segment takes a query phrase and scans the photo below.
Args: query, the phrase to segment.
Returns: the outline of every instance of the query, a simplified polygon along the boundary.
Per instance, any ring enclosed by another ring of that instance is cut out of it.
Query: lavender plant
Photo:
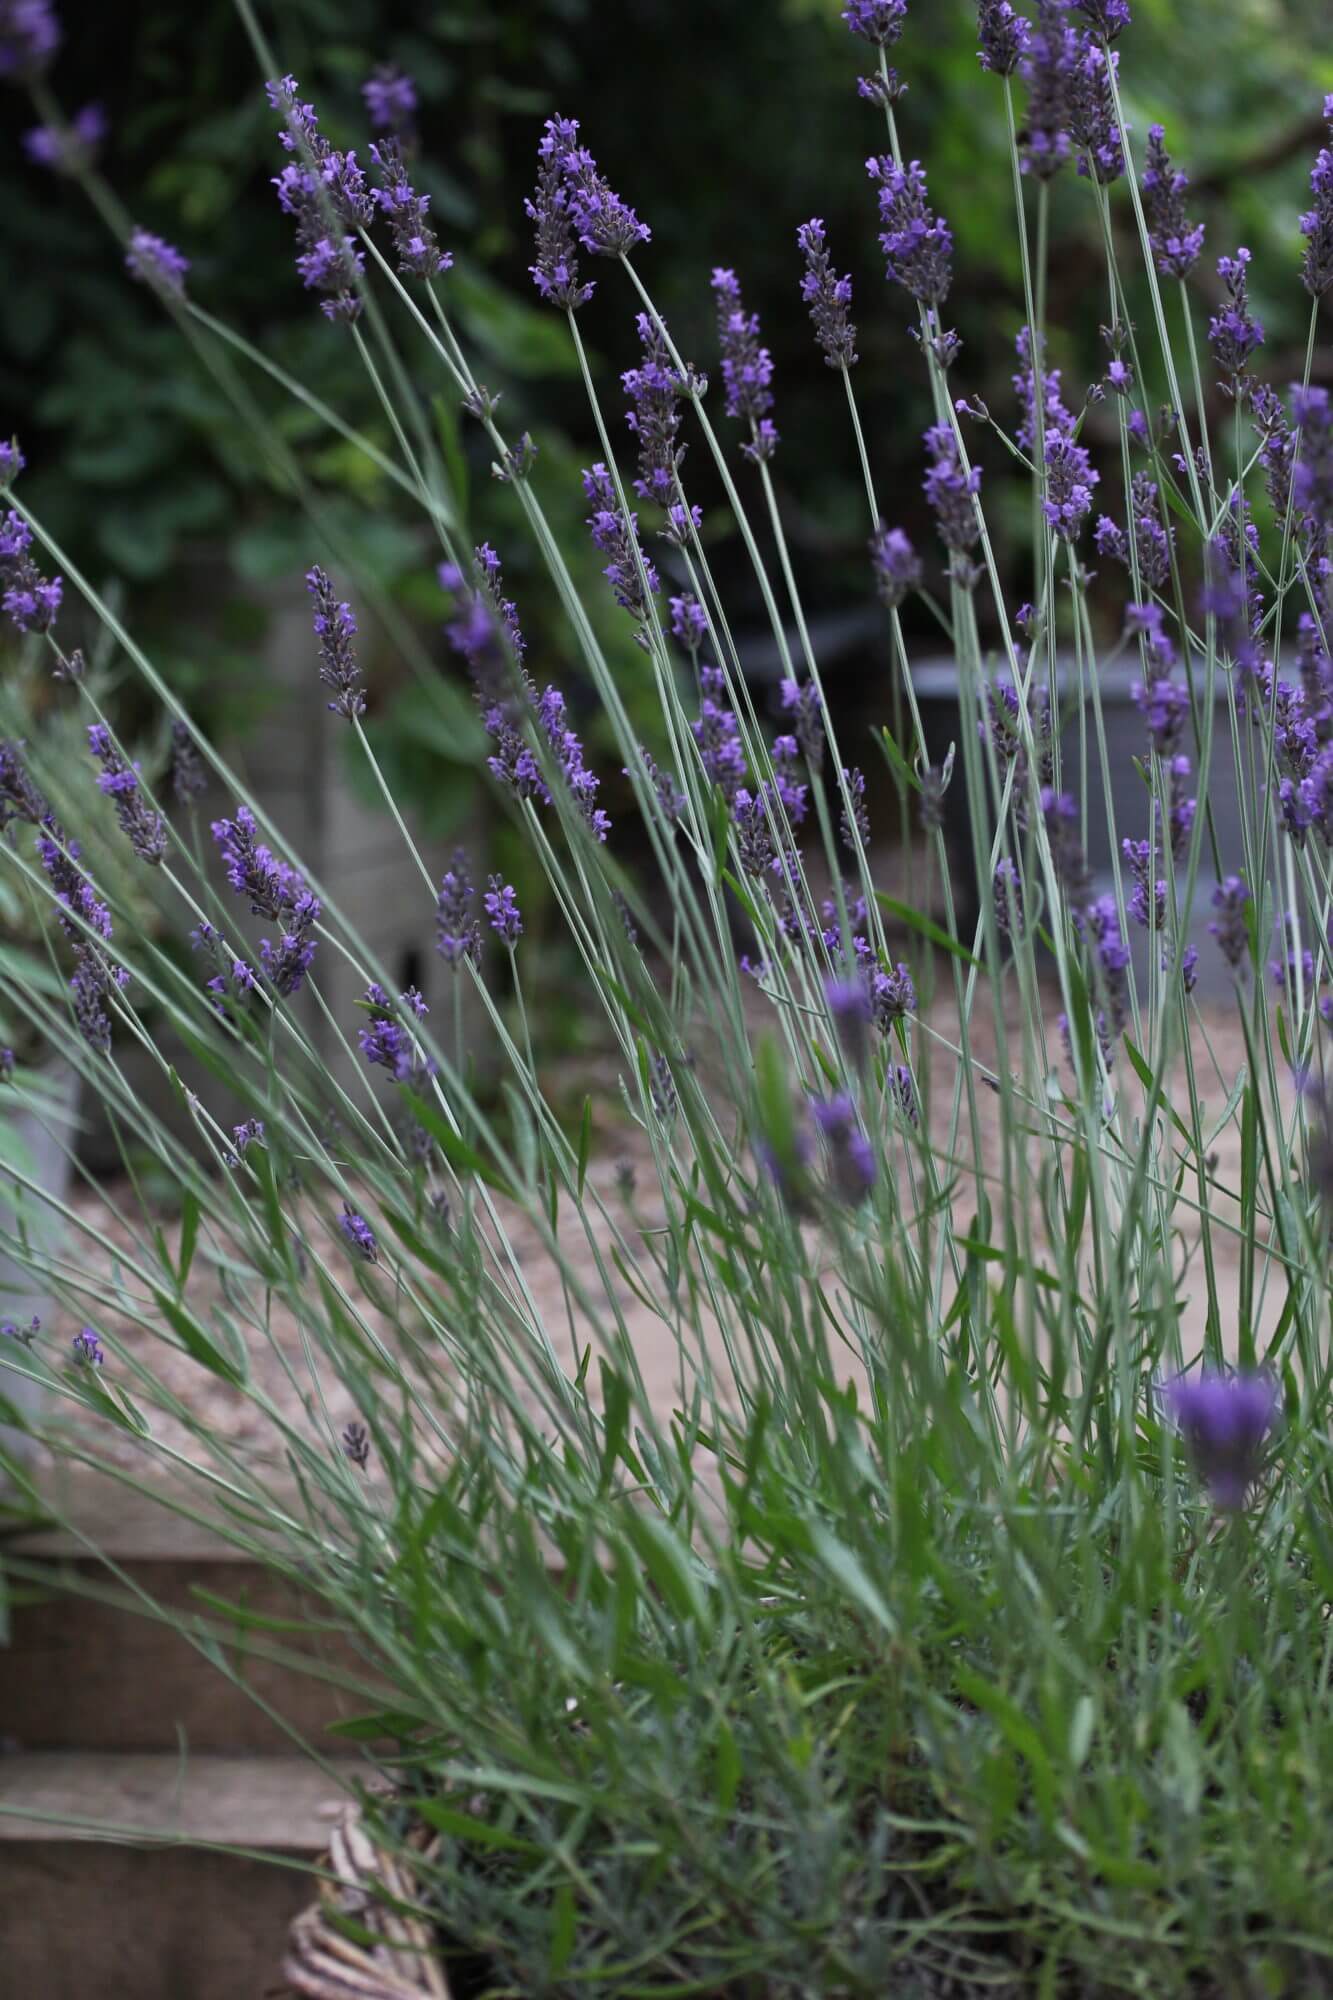
[[[1312,380],[1327,262],[1329,155],[1320,153],[1287,280],[1313,299],[1303,380],[1266,384],[1247,249],[1220,258],[1220,293],[1196,278],[1203,239],[1159,127],[1139,146],[1121,95],[1135,45],[1127,0],[979,6],[978,57],[1010,130],[1021,288],[1012,408],[993,414],[968,395],[968,356],[942,315],[955,275],[946,178],[902,146],[930,150],[886,51],[911,42],[906,0],[858,0],[843,13],[857,46],[886,292],[856,312],[906,329],[921,387],[922,487],[940,547],[920,552],[884,507],[856,398],[851,294],[817,218],[798,226],[790,307],[807,309],[865,490],[866,580],[905,721],[877,738],[915,828],[911,898],[888,890],[861,745],[838,740],[773,478],[781,392],[758,314],[729,265],[699,275],[721,389],[686,360],[653,301],[651,234],[561,116],[536,143],[532,282],[567,330],[597,443],[582,484],[617,628],[593,617],[544,510],[545,471],[475,375],[412,163],[414,94],[387,72],[366,87],[380,186],[327,141],[293,77],[269,84],[285,154],[274,181],[332,338],[353,342],[385,411],[390,450],[307,408],[390,466],[439,544],[439,647],[475,696],[495,797],[546,883],[615,1083],[572,1120],[539,1064],[528,1000],[541,983],[514,885],[463,851],[437,876],[414,845],[367,737],[355,602],[319,563],[309,569],[311,720],[342,731],[404,834],[404,882],[450,998],[471,994],[504,1082],[489,1094],[415,986],[401,990],[169,692],[151,657],[28,509],[10,446],[4,611],[89,727],[88,794],[111,802],[95,843],[54,813],[19,742],[0,755],[4,869],[56,917],[75,961],[67,992],[0,972],[7,1006],[70,1059],[183,1190],[174,1247],[151,1212],[123,1217],[114,1247],[92,1203],[40,1272],[76,1332],[0,1325],[0,1362],[53,1388],[49,1448],[217,1516],[221,1530],[321,1592],[368,1662],[364,1688],[365,1811],[386,1847],[434,1831],[412,1865],[441,1961],[477,1991],[643,1993],[1308,1993],[1327,1984],[1330,1534],[1327,1035],[1330,1022],[1333,485],[1328,395]],[[612,822],[604,780],[489,542],[471,548],[428,441],[420,395],[450,394],[478,424],[578,645],[627,789]],[[1107,377],[1081,398],[1047,356],[1044,208],[1065,168],[1105,263]],[[700,462],[736,524],[781,664],[781,727],[761,715],[703,533]],[[171,724],[173,800],[124,753],[67,646],[96,622]],[[932,764],[902,611],[921,592],[944,624],[958,676],[958,740]],[[128,259],[190,338],[218,339],[183,252],[136,233]],[[103,889],[113,851],[163,884],[191,953],[143,941]],[[261,1449],[213,1433],[165,1383],[168,1348],[252,1406]],[[1107,668],[1137,661],[1138,812],[1124,823],[1106,716]],[[337,1022],[356,1080],[321,1065],[303,1011],[336,961],[354,968],[362,1018]],[[25,78],[55,51],[44,7],[0,13],[1,70]],[[118,1065],[131,1041],[162,1066],[188,1117],[187,1138],[157,1119]],[[986,513],[1017,494],[1033,525],[1013,603]],[[219,891],[190,813],[206,765],[232,800],[210,831],[231,894]],[[618,320],[640,359],[608,391],[582,332]],[[960,797],[979,918],[965,926],[943,820]],[[88,147],[56,124],[65,173],[100,194]],[[652,872],[626,867],[621,812],[640,824]],[[149,1002],[189,1055],[178,1072],[145,1020]],[[399,364],[404,332],[430,354],[428,386]],[[653,692],[652,741],[626,701],[631,680]],[[1234,835],[1216,808],[1225,769],[1241,803]],[[221,1079],[245,1099],[239,1124],[211,1108]],[[1201,1004],[1204,952],[1226,999]]]

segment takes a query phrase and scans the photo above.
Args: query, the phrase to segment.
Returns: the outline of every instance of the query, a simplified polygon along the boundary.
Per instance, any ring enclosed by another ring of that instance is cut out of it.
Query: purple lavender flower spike
[[[62,601],[63,581],[58,575],[48,580],[39,571],[30,554],[32,535],[28,525],[17,512],[11,509],[0,523],[0,604],[14,626],[21,632],[47,633],[54,624]]]
[[[1019,65],[1019,73],[1028,90],[1027,114],[1020,140],[1022,168],[1042,179],[1052,179],[1070,158],[1072,149],[1068,130],[1072,76],[1082,51],[1081,39],[1068,20],[1069,0],[1037,0],[1036,19]]]
[[[214,821],[211,830],[225,866],[230,885],[236,893],[249,899],[251,913],[278,923],[281,937],[276,946],[267,939],[261,940],[260,955],[267,978],[281,997],[299,992],[314,956],[316,941],[312,934],[323,910],[298,871],[276,857],[258,838],[258,825],[245,805],[236,808],[235,818]]]
[[[335,698],[327,704],[329,710],[352,722],[365,713],[365,696],[353,643],[357,630],[356,620],[349,603],[337,600],[331,580],[319,565],[306,573],[306,586],[315,601],[313,627],[320,644],[319,678],[325,685],[335,690]]]
[[[375,130],[388,132],[400,138],[412,131],[418,104],[416,88],[411,78],[391,65],[380,65],[362,86],[362,94],[370,124]]]
[[[88,725],[89,749],[102,767],[98,780],[98,789],[112,798],[118,822],[138,858],[151,865],[160,863],[165,853],[167,841],[166,825],[162,817],[147,801],[140,786],[138,768],[127,763],[115,745],[105,723]]]
[[[1174,167],[1164,145],[1164,129],[1160,124],[1150,127],[1142,183],[1144,209],[1149,237],[1159,273],[1181,279],[1189,274],[1201,254],[1205,231],[1203,224],[1190,224],[1183,198],[1189,183],[1187,174]]]
[[[265,1138],[265,1129],[263,1121],[252,1118],[235,1125],[232,1130],[233,1151],[224,1158],[224,1164],[229,1168],[237,1167],[252,1145],[263,1146]]]
[[[1079,39],[1079,50],[1067,78],[1067,129],[1077,148],[1077,172],[1106,186],[1125,173],[1125,161],[1115,104],[1114,87],[1119,53],[1105,49],[1088,34]]]
[[[1323,114],[1329,129],[1330,144],[1320,150],[1310,177],[1315,205],[1300,218],[1300,231],[1305,240],[1302,268],[1302,282],[1313,297],[1320,298],[1333,286],[1333,93],[1324,98]]]
[[[650,240],[651,232],[601,175],[590,152],[576,143],[577,121],[567,121],[568,142],[561,153],[560,168],[568,196],[568,213],[582,246],[592,254],[610,257],[625,257],[639,244]]]
[[[1250,937],[1244,909],[1250,900],[1250,892],[1242,877],[1233,875],[1226,878],[1213,892],[1212,903],[1218,915],[1208,926],[1228,964],[1237,972],[1242,971],[1250,956]]]
[[[828,255],[826,231],[821,218],[813,218],[798,229],[796,238],[807,265],[800,284],[802,298],[807,306],[827,367],[849,369],[858,359],[855,347],[856,330],[850,318],[852,288],[850,276],[837,277]]]
[[[979,539],[980,531],[975,498],[981,487],[980,468],[964,472],[953,431],[947,424],[930,427],[924,437],[931,460],[922,487],[936,517],[939,534],[951,556],[951,573],[962,589],[972,589],[980,573],[969,556]]]
[[[784,679],[779,690],[782,710],[792,717],[796,739],[802,753],[816,771],[822,764],[825,740],[824,715],[818,689],[813,681],[798,683],[793,679]]]
[[[614,483],[607,466],[600,462],[582,472],[585,495],[594,510],[586,521],[595,547],[611,558],[603,573],[611,585],[617,602],[645,628],[652,618],[650,595],[660,588],[655,568],[643,553],[637,537],[637,515],[625,516],[620,507]]]
[[[868,1030],[872,1017],[871,996],[864,976],[850,978],[832,977],[826,979],[824,987],[825,1000],[840,1044],[849,1062],[857,1069],[863,1068],[870,1052]]]
[[[1266,1445],[1282,1404],[1277,1384],[1267,1374],[1222,1374],[1205,1371],[1195,1378],[1178,1377],[1163,1386],[1164,1403],[1183,1437],[1195,1465],[1219,1510],[1239,1512],[1263,1469]]]
[[[851,1205],[863,1200],[875,1184],[877,1165],[873,1149],[861,1128],[853,1102],[846,1094],[840,1094],[828,1100],[811,1099],[811,1116],[827,1150],[831,1186],[839,1199]]]
[[[980,45],[978,55],[982,68],[1001,77],[1011,75],[1028,49],[1032,27],[1025,17],[1017,13],[1009,0],[979,0],[977,33]]]
[[[137,227],[131,235],[125,261],[126,267],[136,279],[166,296],[182,297],[184,292],[184,277],[190,266],[188,259],[161,237]]]
[[[1221,312],[1210,317],[1208,338],[1215,363],[1227,380],[1223,385],[1226,392],[1240,402],[1248,392],[1248,373],[1250,358],[1265,339],[1263,326],[1251,314],[1248,298],[1248,269],[1252,252],[1242,246],[1233,257],[1219,257],[1217,268],[1227,294],[1227,302]]]
[[[653,501],[669,512],[679,502],[679,468],[687,449],[678,439],[681,420],[679,405],[694,388],[673,364],[662,329],[646,313],[637,315],[636,325],[643,352],[640,366],[623,373],[621,382],[633,405],[627,414],[627,424],[639,442],[639,477],[633,482],[640,498]],[[701,518],[698,508],[690,509],[684,537],[669,533],[672,540],[687,539],[691,522],[697,531]]]
[[[371,1447],[369,1433],[364,1424],[355,1421],[348,1424],[342,1432],[340,1442],[342,1450],[350,1463],[363,1473],[367,1470]]]
[[[68,125],[48,124],[31,129],[23,135],[24,150],[33,162],[60,173],[74,174],[92,166],[107,131],[106,115],[100,104],[90,103],[79,110]]]
[[[1021,938],[1024,931],[1024,907],[1022,879],[1014,862],[1005,856],[996,864],[993,880],[993,897],[997,930],[1002,937],[1013,939]]]
[[[1109,41],[1118,36],[1131,22],[1129,0],[1074,0],[1075,7],[1090,24],[1094,31]]]
[[[699,717],[689,726],[699,748],[701,763],[709,782],[718,785],[730,804],[745,785],[747,774],[746,760],[741,746],[739,724],[733,711],[725,703],[725,677],[718,667],[703,667],[700,671],[701,695]]]
[[[60,25],[49,0],[0,0],[0,80],[21,84],[37,79],[48,66],[62,39]]]
[[[716,298],[719,343],[721,351],[726,415],[750,423],[751,439],[741,450],[756,463],[772,458],[780,440],[767,412],[774,406],[771,388],[773,365],[769,350],[761,344],[759,316],[745,311],[739,282],[733,270],[716,266],[709,281]]]
[[[331,321],[355,319],[361,311],[360,287],[364,258],[351,231],[369,226],[375,207],[354,152],[336,152],[321,135],[313,106],[299,102],[297,80],[290,75],[266,86],[269,103],[284,118],[279,141],[293,157],[273,181],[281,208],[294,220],[298,252],[295,265],[306,287],[324,294],[321,309]]]
[[[73,1337],[72,1348],[74,1361],[80,1366],[90,1368],[103,1366],[105,1359],[104,1351],[95,1332],[91,1327],[85,1326]]]
[[[25,467],[26,461],[16,438],[9,440],[0,440],[0,491],[7,490]]]
[[[669,598],[672,635],[693,654],[697,653],[704,643],[708,634],[707,614],[699,601],[691,592]]]
[[[841,17],[851,33],[880,48],[892,46],[900,39],[907,10],[907,0],[848,0]]]
[[[868,159],[866,172],[878,184],[880,217],[884,227],[879,239],[886,261],[886,278],[902,285],[921,305],[938,308],[948,295],[952,277],[951,264],[953,241],[949,226],[929,206],[925,169],[918,160],[902,168],[887,154]]]
[[[363,1216],[345,1201],[342,1214],[338,1219],[338,1226],[349,1249],[359,1260],[375,1264],[378,1260],[378,1244],[372,1228]]]
[[[477,965],[481,964],[481,928],[471,909],[475,894],[464,850],[459,849],[454,854],[449,868],[442,878],[437,900],[437,950],[449,966],[456,968],[466,959]]]
[[[914,589],[919,587],[922,575],[921,562],[906,534],[899,528],[888,529],[881,524],[871,538],[869,545],[878,596],[888,609],[896,609]]]
[[[539,292],[548,303],[567,310],[576,311],[592,297],[595,285],[578,281],[577,237],[570,193],[562,162],[577,142],[577,121],[549,118],[538,146],[538,182],[533,194],[525,202],[525,211],[535,228],[535,261],[529,271]]]
[[[41,1321],[39,1316],[34,1315],[30,1321],[22,1325],[9,1318],[0,1320],[0,1339],[11,1339],[25,1348],[30,1348],[41,1332]]]
[[[647,749],[640,745],[639,755],[653,789],[659,808],[668,825],[676,826],[686,805],[686,796],[671,773],[662,769]],[[631,776],[629,770],[625,769],[624,775]]]
[[[866,781],[863,772],[857,767],[844,768],[842,773],[847,795],[840,818],[842,836],[848,847],[854,850],[859,846],[868,847],[871,835],[869,815],[865,802]]]
[[[400,143],[395,137],[371,143],[370,152],[382,183],[372,190],[372,198],[390,225],[400,273],[421,278],[438,277],[453,266],[452,252],[442,252],[428,216],[430,197],[416,192],[407,173]]]
[[[514,888],[504,882],[500,874],[489,876],[488,888],[484,898],[484,904],[491,927],[503,943],[512,950],[523,930],[520,912]]]
[[[1067,893],[1074,908],[1079,910],[1086,904],[1090,890],[1090,877],[1078,827],[1078,808],[1070,794],[1057,794],[1049,785],[1041,792],[1041,808],[1051,850],[1055,874]]]

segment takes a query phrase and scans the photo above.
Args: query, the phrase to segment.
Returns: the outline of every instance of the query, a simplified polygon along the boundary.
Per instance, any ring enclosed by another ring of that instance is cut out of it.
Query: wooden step
[[[350,1694],[334,1683],[341,1673],[366,1685],[373,1679],[342,1634],[330,1629],[327,1609],[205,1529],[104,1480],[63,1497],[62,1513],[74,1526],[16,1534],[0,1540],[0,1566],[10,1598],[8,1643],[0,1645],[0,1739],[22,1751],[91,1750],[280,1754],[298,1747],[282,1720],[317,1747],[331,1723],[374,1705],[367,1696]],[[216,1638],[235,1681],[168,1621],[175,1614]],[[305,1629],[245,1629],[200,1593],[266,1621]],[[266,1656],[276,1651],[310,1661],[311,1672]],[[92,1554],[84,1535],[95,1539],[100,1554]]]
[[[82,1751],[0,1756],[0,1991],[49,2000],[258,2000],[278,1987],[287,1925],[316,1893],[308,1868],[320,1858],[344,1793],[339,1781],[366,1767],[342,1765],[332,1775],[303,1758],[92,1754]],[[114,1842],[78,1823],[118,1829]],[[96,1682],[97,1662],[87,1662],[88,1677]]]

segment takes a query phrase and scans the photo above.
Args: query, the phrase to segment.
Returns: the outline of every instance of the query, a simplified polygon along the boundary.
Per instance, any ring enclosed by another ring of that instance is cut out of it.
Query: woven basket
[[[449,1985],[435,1955],[428,1926],[385,1906],[376,1889],[409,1906],[417,1900],[416,1882],[404,1859],[377,1848],[362,1826],[359,1807],[348,1805],[331,1836],[327,1867],[330,1879],[321,1881],[319,1901],[293,1920],[283,1972],[289,1992],[309,2000],[450,2000]],[[382,1941],[368,1947],[351,1942],[329,1919],[336,1914],[351,1918]]]

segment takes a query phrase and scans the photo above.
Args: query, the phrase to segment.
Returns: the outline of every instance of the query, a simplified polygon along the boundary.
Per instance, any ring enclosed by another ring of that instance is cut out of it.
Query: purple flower
[[[549,304],[576,311],[593,296],[593,283],[579,284],[576,242],[577,238],[570,193],[563,168],[564,157],[576,146],[578,122],[550,117],[538,147],[538,184],[532,196],[525,201],[525,211],[535,227],[535,261],[529,271],[539,292]]]
[[[818,688],[813,681],[798,683],[793,679],[784,679],[781,684],[780,698],[783,711],[792,717],[797,744],[814,769],[818,769],[822,763],[825,739],[824,716]]]
[[[13,1049],[8,1047],[0,1047],[0,1084],[7,1084],[12,1081],[15,1069],[15,1057]]]
[[[673,826],[677,824],[686,804],[686,796],[670,773],[660,768],[651,754],[645,747],[640,746],[639,755],[654,791],[658,805],[667,823]],[[623,774],[631,776],[627,768]]]
[[[282,931],[277,947],[265,938],[260,945],[260,957],[270,982],[281,996],[297,993],[313,959],[316,941],[311,934],[323,913],[320,903],[311,893],[299,871],[279,859],[258,838],[258,827],[248,807],[239,805],[233,819],[219,819],[210,828],[223,860],[229,883],[236,893],[248,898],[252,913],[276,922]]]
[[[370,1024],[359,1031],[359,1046],[368,1064],[385,1068],[396,1081],[418,1086],[435,1073],[435,1063],[422,1053],[410,1029],[400,1017],[388,994],[377,984],[372,984],[365,994],[365,1004],[370,1014]],[[418,1020],[429,1011],[419,992],[410,987],[401,997],[401,1006]]]
[[[919,587],[922,575],[922,565],[907,535],[899,528],[889,529],[880,524],[871,539],[869,545],[877,592],[882,602],[890,609],[898,608],[911,591]]]
[[[655,568],[643,553],[637,537],[637,516],[622,513],[610,471],[603,462],[583,470],[582,477],[585,495],[594,510],[586,521],[595,547],[611,558],[603,573],[611,585],[617,602],[645,627],[651,619],[650,595],[660,588]]]
[[[461,847],[453,855],[450,867],[442,878],[437,900],[437,951],[451,967],[457,968],[465,958],[479,966],[481,955],[481,935],[479,923],[470,910],[475,897],[465,852]]]
[[[1183,196],[1189,184],[1187,174],[1174,167],[1164,145],[1164,128],[1158,124],[1149,128],[1146,157],[1142,179],[1143,201],[1149,237],[1158,269],[1163,276],[1186,277],[1200,256],[1205,233],[1203,224],[1192,225],[1186,213]]]
[[[801,295],[806,304],[827,366],[834,368],[850,368],[858,359],[855,349],[856,330],[850,319],[852,288],[850,277],[835,275],[828,254],[825,228],[821,219],[813,218],[798,228],[797,239],[806,263],[806,270],[800,281]]]
[[[134,277],[164,295],[183,296],[185,274],[190,267],[189,260],[164,239],[141,228],[136,228],[130,238],[125,264]]]
[[[1089,22],[1095,31],[1108,40],[1115,39],[1131,22],[1129,0],[1074,0],[1075,7]]]
[[[188,804],[207,790],[208,778],[189,724],[178,718],[172,722],[171,738],[170,784],[177,802],[182,805]]]
[[[641,242],[650,241],[651,230],[640,222],[632,209],[613,191],[588,150],[574,143],[578,131],[577,121],[566,121],[567,139],[560,156],[560,168],[568,195],[568,212],[580,242],[592,254],[613,257],[624,257]],[[548,132],[555,121],[548,121]]]
[[[940,307],[950,290],[953,239],[948,224],[929,207],[925,169],[915,160],[903,169],[887,154],[868,159],[866,172],[879,186],[880,221],[885,225],[879,239],[886,261],[886,278],[902,285],[921,305]]]
[[[41,1319],[35,1315],[26,1325],[21,1325],[10,1318],[0,1319],[0,1339],[11,1339],[26,1348],[31,1347],[41,1331]]]
[[[253,1144],[263,1146],[265,1134],[264,1122],[256,1119],[249,1119],[233,1127],[232,1132],[233,1151],[224,1156],[224,1166],[235,1169]]]
[[[371,144],[370,152],[382,183],[371,191],[373,200],[390,225],[400,273],[425,278],[441,275],[453,265],[451,252],[442,252],[428,217],[430,197],[416,192],[407,174],[399,141],[391,137]]]
[[[522,932],[523,926],[514,888],[503,882],[501,875],[490,875],[484,904],[491,927],[506,946],[512,950]]]
[[[1077,910],[1085,906],[1090,890],[1090,877],[1080,834],[1078,808],[1070,794],[1058,794],[1048,785],[1041,793],[1041,809],[1050,846],[1055,874],[1068,895],[1072,906]]]
[[[1327,389],[1320,386],[1302,387],[1297,385],[1292,388],[1292,415],[1299,434],[1299,451],[1294,470],[1293,501],[1305,525],[1313,551],[1322,554],[1333,524],[1333,403]]]
[[[1071,542],[1077,538],[1092,508],[1092,489],[1101,476],[1092,466],[1088,450],[1071,435],[1057,433],[1046,437],[1046,496],[1042,502],[1042,511],[1059,536]]]
[[[949,424],[931,426],[924,439],[931,460],[922,487],[935,514],[940,538],[951,553],[951,572],[961,588],[971,589],[979,574],[969,555],[981,536],[975,497],[981,488],[980,468],[964,471],[955,436]]]
[[[1078,148],[1078,171],[1105,186],[1119,178],[1126,169],[1115,106],[1114,83],[1117,73],[1118,53],[1108,51],[1089,36],[1083,36],[1067,77],[1067,117],[1069,134]]]
[[[322,682],[335,690],[335,699],[326,704],[330,710],[353,722],[365,713],[365,698],[353,642],[358,627],[350,603],[337,601],[331,580],[321,567],[315,566],[305,576],[306,587],[315,600],[313,628],[320,643],[319,677]]]
[[[1195,1465],[1219,1509],[1238,1511],[1262,1471],[1266,1444],[1282,1403],[1276,1383],[1267,1374],[1222,1374],[1204,1371],[1195,1379],[1179,1377],[1164,1385],[1163,1396],[1167,1409],[1182,1434]]]
[[[751,425],[751,441],[741,449],[757,462],[773,457],[779,437],[766,413],[774,406],[771,388],[773,365],[769,350],[761,344],[759,316],[745,311],[739,282],[733,269],[714,267],[710,282],[716,300],[719,343],[721,352],[726,414]]]
[[[26,460],[19,447],[17,439],[0,441],[0,491],[8,489],[26,465]]]
[[[47,67],[61,40],[61,29],[49,0],[0,0],[0,80],[22,83],[34,79]]]
[[[1218,915],[1208,926],[1228,964],[1236,971],[1241,971],[1249,958],[1250,939],[1245,910],[1250,900],[1250,892],[1242,877],[1232,874],[1214,889],[1212,903]]]
[[[691,387],[672,362],[662,329],[646,314],[637,315],[636,325],[643,352],[639,367],[623,372],[622,384],[633,405],[627,414],[627,424],[639,442],[639,475],[634,484],[639,496],[670,510],[680,491],[678,473],[686,448],[677,440],[681,421],[679,402],[689,394]]]
[[[343,230],[369,227],[374,205],[354,152],[336,152],[321,135],[312,105],[300,103],[296,79],[289,75],[266,86],[270,105],[284,118],[279,140],[293,157],[273,181],[281,207],[295,222],[297,245],[296,267],[306,287],[325,294],[321,309],[330,320],[354,320],[361,311],[359,289],[364,260],[353,235]]]
[[[1137,924],[1146,929],[1160,929],[1165,921],[1167,886],[1165,879],[1151,879],[1151,868],[1154,852],[1150,841],[1126,839],[1121,842],[1122,854],[1135,884],[1128,905],[1130,915]],[[1160,847],[1156,852],[1156,860],[1161,861]]]
[[[862,771],[855,767],[849,769],[844,767],[842,774],[846,790],[846,799],[839,819],[843,838],[849,848],[866,847],[870,840],[870,823],[865,801],[866,780]]]
[[[84,1326],[72,1341],[73,1358],[78,1365],[85,1367],[103,1367],[105,1358],[104,1351],[96,1334],[91,1327]]]
[[[866,956],[865,967],[873,1019],[881,1034],[887,1035],[894,1024],[917,1009],[917,994],[909,968],[900,962],[887,971],[871,956]]]
[[[44,633],[54,625],[63,596],[63,580],[58,575],[47,581],[29,555],[32,536],[27,524],[17,512],[11,509],[0,523],[0,604],[18,631]]]
[[[696,653],[707,639],[708,621],[703,606],[693,594],[687,592],[669,599],[672,635],[692,653]]]
[[[362,86],[362,94],[370,123],[374,129],[399,135],[411,129],[418,105],[416,88],[411,78],[391,65],[380,65]]]
[[[849,1061],[858,1069],[864,1066],[868,1053],[868,1027],[872,1018],[871,995],[864,975],[852,978],[830,977],[824,983],[825,1000],[839,1041]]]
[[[982,68],[1001,76],[1011,75],[1028,48],[1032,28],[1024,16],[1016,13],[1009,0],[979,0],[977,33],[980,44],[978,53]]]
[[[838,1198],[850,1204],[858,1203],[869,1193],[876,1179],[877,1165],[873,1149],[861,1128],[852,1100],[843,1093],[827,1100],[812,1099],[810,1107],[814,1124],[824,1142],[829,1161],[830,1182]]]
[[[355,1256],[368,1263],[376,1263],[378,1259],[378,1244],[372,1228],[363,1216],[344,1201],[342,1214],[338,1219],[338,1226],[348,1247]]]
[[[733,711],[724,703],[725,677],[718,667],[703,667],[700,671],[701,695],[699,717],[689,726],[699,748],[701,763],[709,782],[718,786],[730,804],[746,782],[747,767],[740,741],[739,723]]]
[[[368,1430],[364,1424],[355,1421],[348,1424],[342,1432],[340,1442],[344,1454],[357,1469],[363,1472],[367,1469],[370,1452],[370,1440]]]
[[[151,865],[161,862],[167,846],[166,826],[162,817],[147,801],[140,786],[138,768],[127,763],[113,742],[106,724],[88,725],[88,746],[102,768],[98,778],[98,789],[112,798],[118,822],[137,857]]]
[[[1020,141],[1023,169],[1042,179],[1052,179],[1070,157],[1071,147],[1068,131],[1072,76],[1083,50],[1080,35],[1068,22],[1068,0],[1037,0],[1036,18],[1018,71],[1028,90],[1027,115]]]
[[[73,174],[91,165],[107,131],[106,115],[100,104],[90,103],[79,110],[68,125],[54,124],[39,126],[26,132],[23,137],[24,148],[31,160],[54,171]]]
[[[1216,365],[1228,379],[1224,386],[1235,399],[1242,400],[1247,392],[1247,377],[1250,357],[1264,341],[1264,328],[1251,314],[1248,298],[1248,269],[1252,253],[1242,246],[1233,257],[1223,256],[1218,261],[1217,269],[1225,287],[1227,302],[1221,312],[1210,317],[1209,342]]]
[[[907,10],[907,0],[848,0],[841,17],[851,33],[881,48],[892,46],[900,37]]]
[[[1307,290],[1316,298],[1322,297],[1333,284],[1333,144],[1320,150],[1310,177],[1315,205],[1300,218],[1300,230],[1306,244],[1302,266],[1302,280]],[[1333,142],[1333,93],[1324,98],[1323,113]]]

